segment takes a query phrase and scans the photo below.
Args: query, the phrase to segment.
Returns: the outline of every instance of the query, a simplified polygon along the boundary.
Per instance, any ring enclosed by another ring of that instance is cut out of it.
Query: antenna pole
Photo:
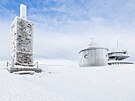
[[[22,4],[20,6],[20,17],[26,19],[27,19],[26,10],[26,5]]]
[[[119,44],[117,39],[117,50],[119,46],[118,47]]]

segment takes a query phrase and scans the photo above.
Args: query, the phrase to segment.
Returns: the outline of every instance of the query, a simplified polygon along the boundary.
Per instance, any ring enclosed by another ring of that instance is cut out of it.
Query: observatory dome
[[[97,43],[93,41],[91,42],[90,43],[86,48],[82,49],[79,53],[83,51],[94,49],[106,49],[108,52],[108,49],[98,43]]]
[[[83,49],[79,52],[81,56],[80,63],[80,67],[84,67],[95,66],[103,66],[107,65],[107,59],[108,61],[107,53],[108,49],[93,41],[88,45],[89,46]]]
[[[97,47],[97,48],[102,46],[97,43],[93,41],[87,46],[92,47]]]

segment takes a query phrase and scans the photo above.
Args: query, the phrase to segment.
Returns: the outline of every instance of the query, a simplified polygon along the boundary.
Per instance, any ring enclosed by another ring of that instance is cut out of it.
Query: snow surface
[[[5,68],[6,61],[5,64],[1,63],[0,64],[1,68],[0,69],[0,101],[135,101],[135,65],[129,65],[113,66],[93,67],[85,68],[81,67],[80,69],[77,65],[69,65],[71,64],[65,65],[48,65],[44,63],[40,64],[40,66],[43,70],[43,72],[38,74],[30,75],[24,75],[10,74]],[[67,62],[65,63],[69,63],[71,62]]]

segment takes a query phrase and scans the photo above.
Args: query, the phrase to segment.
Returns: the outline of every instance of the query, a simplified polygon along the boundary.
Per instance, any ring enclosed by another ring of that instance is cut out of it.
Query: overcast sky
[[[135,6],[135,0],[0,0],[0,35],[1,33],[0,40],[0,59],[9,59],[10,57],[9,52],[10,54],[10,43],[11,39],[10,26],[15,17],[19,15],[19,7],[21,3],[26,4],[27,6],[28,19],[34,22],[34,54],[35,58],[58,59],[79,60],[79,53],[78,55],[79,50],[87,46],[91,42],[91,38],[94,38],[95,41],[105,46],[110,49],[116,49],[118,39],[119,43],[119,49],[127,50],[130,56],[132,61],[134,62],[135,58]]]

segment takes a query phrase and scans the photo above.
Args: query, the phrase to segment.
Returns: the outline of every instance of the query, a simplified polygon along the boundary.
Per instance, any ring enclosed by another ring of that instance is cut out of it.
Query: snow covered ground
[[[41,65],[40,66],[43,70],[43,72],[38,74],[30,75],[19,75],[11,74],[6,70],[4,69],[5,65],[2,63],[0,63],[1,68],[0,69],[0,101],[135,101],[135,65],[130,65],[112,66],[94,67],[84,68],[80,68],[76,65],[69,62],[64,62],[68,64],[65,65],[61,63],[62,65],[55,64],[51,65],[52,62],[49,63],[51,64],[47,64],[42,61]]]

